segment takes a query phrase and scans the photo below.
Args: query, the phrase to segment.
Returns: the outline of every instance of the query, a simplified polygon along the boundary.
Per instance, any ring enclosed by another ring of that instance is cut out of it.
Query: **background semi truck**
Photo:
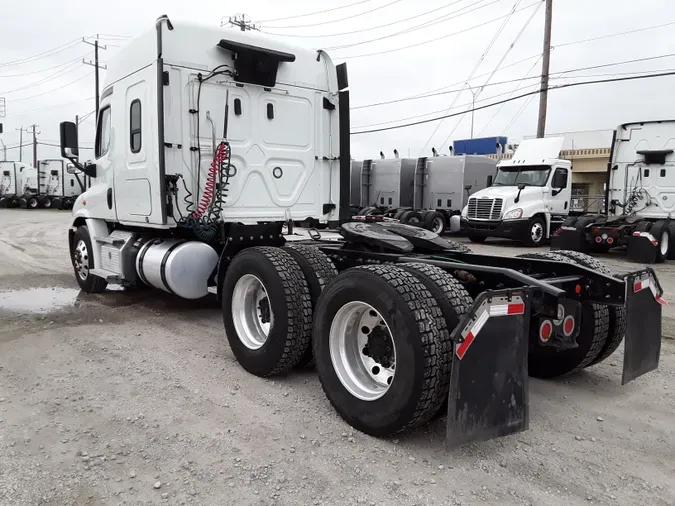
[[[552,249],[566,249],[587,252],[600,252],[605,253],[614,248],[625,247],[629,259],[643,263],[656,263],[675,258],[675,163],[675,120],[634,122],[621,125],[614,132],[605,186],[605,210],[603,215],[592,214],[570,215],[555,233],[552,242]]]
[[[474,242],[482,242],[489,237],[509,238],[525,242],[528,246],[540,246],[561,225],[569,213],[572,179],[572,166],[570,161],[558,158],[564,138],[560,137],[525,140],[519,145],[511,159],[499,161],[492,185],[471,195],[461,214],[461,230]]]
[[[374,216],[383,216],[396,219],[403,223],[421,226],[439,234],[448,229],[453,216],[458,216],[470,194],[490,185],[495,171],[495,161],[485,156],[464,155],[423,157],[419,158],[400,158],[396,157],[392,159],[353,161],[351,168],[351,203],[357,217]]]
[[[37,169],[29,165],[22,162],[12,161],[2,161],[0,164],[0,207],[17,207],[21,205],[33,208],[38,208],[38,203],[37,197],[38,191],[38,176]]]
[[[85,177],[78,175],[74,168],[73,164],[64,159],[44,159],[38,161],[39,192],[38,199],[38,204],[42,207],[49,208],[53,207],[59,209],[71,209],[76,199],[85,190]]]
[[[61,123],[61,153],[93,181],[90,188],[76,200],[68,238],[75,279],[84,292],[103,292],[109,283],[155,287],[182,298],[197,299],[214,292],[222,302],[225,337],[238,363],[252,374],[265,377],[286,373],[314,362],[325,394],[340,416],[355,428],[374,436],[385,436],[417,427],[440,415],[447,415],[447,435],[452,446],[526,430],[529,422],[528,376],[555,377],[605,361],[626,337],[622,383],[628,382],[658,367],[661,337],[661,288],[656,274],[646,268],[617,277],[591,258],[573,251],[506,258],[455,251],[435,233],[400,223],[350,223],[350,185],[349,84],[345,63],[336,67],[326,53],[286,45],[258,34],[171,21],[162,15],[154,28],[134,39],[111,60],[100,102],[94,160],[82,165],[78,160],[77,126],[71,122]],[[283,223],[311,219],[338,227],[342,240],[311,239],[290,243],[282,233]]]

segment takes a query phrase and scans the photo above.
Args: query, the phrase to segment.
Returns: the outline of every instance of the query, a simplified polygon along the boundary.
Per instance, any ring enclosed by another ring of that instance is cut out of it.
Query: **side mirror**
[[[77,127],[74,122],[60,122],[60,139],[61,157],[69,159],[76,158],[79,156]]]
[[[527,185],[523,183],[522,183],[518,185],[518,189],[522,191],[522,190],[526,188]]]

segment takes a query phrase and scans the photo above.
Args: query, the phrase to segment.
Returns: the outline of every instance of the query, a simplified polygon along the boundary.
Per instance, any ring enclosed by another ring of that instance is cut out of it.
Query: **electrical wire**
[[[55,105],[51,106],[43,107],[26,111],[21,112],[17,114],[9,114],[9,116],[13,117],[20,117],[32,114],[36,112],[40,112],[65,107],[86,101],[94,100],[96,98],[92,96],[92,97],[87,98]]]
[[[461,2],[465,0],[455,0],[455,1],[437,8],[404,19],[380,25],[347,32],[328,34],[315,35],[297,34],[282,34],[273,32],[263,31],[261,32],[269,35],[273,35],[285,37],[302,38],[320,38],[333,37],[356,34],[379,29],[410,21],[426,15],[431,14],[444,9]]]
[[[347,8],[366,3],[373,1],[371,0],[361,0],[356,2],[346,5],[309,13],[273,19],[259,21],[259,23],[270,22],[282,21],[290,19],[294,19],[303,17],[307,17],[330,12]]]
[[[413,26],[398,32],[368,40],[356,42],[351,44],[346,44],[332,47],[328,47],[323,50],[328,51],[337,50],[375,42],[406,34],[444,22],[457,18],[499,2],[501,0],[494,0],[489,3],[472,9],[465,12],[460,12],[466,9],[482,3],[486,0],[478,0],[470,4],[458,9],[435,20],[427,21],[418,25]]]
[[[401,2],[403,0],[393,0],[388,3],[382,6],[366,11],[352,15],[339,19],[322,22],[318,22],[304,25],[286,26],[275,26],[270,28],[277,29],[292,29],[312,27],[319,26],[336,23],[363,16],[367,14],[381,10],[390,6]]]
[[[465,29],[438,37],[433,39],[401,47],[366,54],[342,56],[336,56],[333,58],[340,60],[346,60],[381,55],[405,50],[444,40],[451,37],[477,29],[484,27],[495,22],[511,16],[511,12],[505,15],[500,16]],[[522,7],[514,12],[519,12],[538,5],[543,0],[539,0],[526,6]]]
[[[522,98],[541,93],[541,88],[537,90],[482,106],[473,108],[459,113],[450,114],[446,114],[437,117],[396,126],[380,128],[357,132],[351,132],[351,135],[360,135],[409,127],[441,120],[451,117],[459,116],[469,112],[487,109],[508,102],[518,100]],[[609,79],[578,82],[562,84],[548,87],[548,91],[567,88],[587,85],[598,84],[646,79],[662,77],[675,76],[675,69],[674,71],[637,76],[611,78]]]
[[[93,54],[89,52],[82,55],[67,62],[47,68],[42,68],[34,71],[16,74],[12,74],[0,75],[0,79],[5,78],[9,78],[22,77],[35,74],[41,74],[45,72],[66,66],[82,59]]]
[[[483,85],[479,89],[477,96],[482,92],[486,84],[488,84],[491,79],[501,66],[510,52],[523,34],[543,4],[543,2],[541,2],[532,13],[507,49],[502,57],[492,72],[488,77]],[[462,120],[461,116],[457,123],[450,133],[439,147],[442,150],[445,145],[449,140],[459,126]]]
[[[503,21],[474,67],[469,76],[462,87],[464,89],[477,71],[487,55],[494,45],[496,41],[501,34],[508,23],[517,10],[521,0],[517,0],[507,15],[502,16]],[[419,157],[433,139],[443,122],[439,122],[436,126],[423,147],[418,156]],[[446,111],[446,114],[455,106],[456,102],[461,94],[461,92],[455,96],[455,97]],[[458,125],[456,125],[450,135],[454,132]],[[540,5],[540,1],[535,4],[530,5]]]
[[[93,76],[94,72],[90,72],[74,80],[55,89],[50,90],[42,93],[26,97],[19,98],[17,99],[13,99],[13,102],[16,102],[30,99],[45,95],[57,91],[74,84],[82,80],[87,77]]]
[[[73,61],[66,67],[37,81],[15,89],[6,91],[0,92],[0,95],[5,95],[16,92],[25,90],[37,86],[54,79],[61,77],[74,71],[81,67],[82,63],[78,61]]]
[[[564,47],[577,44],[590,42],[625,35],[641,32],[654,29],[663,28],[663,27],[675,25],[675,21],[674,21],[662,24],[650,26],[632,30],[616,33],[585,39],[575,41],[566,43],[552,45],[552,48]]]
[[[37,141],[38,146],[39,145],[43,145],[47,146],[60,148],[60,144],[57,144],[40,141]],[[91,150],[95,149],[92,147],[88,147],[78,146],[78,149]]]
[[[0,62],[0,67],[4,67],[9,66],[18,65],[39,59],[51,56],[67,50],[71,48],[81,42],[81,38],[79,37],[66,43],[46,51],[31,56],[16,60],[4,62]]]

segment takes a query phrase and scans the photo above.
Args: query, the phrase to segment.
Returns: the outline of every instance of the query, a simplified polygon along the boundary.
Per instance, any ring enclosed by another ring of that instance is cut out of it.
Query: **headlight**
[[[509,211],[505,213],[504,218],[504,220],[508,220],[517,219],[521,218],[523,214],[523,210],[521,208],[517,208]]]
[[[461,214],[461,216],[462,218],[466,218],[468,215],[468,206],[466,206],[462,209]]]

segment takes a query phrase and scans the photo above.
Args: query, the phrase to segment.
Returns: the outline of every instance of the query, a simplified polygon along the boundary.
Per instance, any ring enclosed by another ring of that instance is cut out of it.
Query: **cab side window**
[[[111,110],[110,105],[101,110],[98,123],[95,150],[95,155],[97,159],[107,154],[109,150],[111,123]]]
[[[139,153],[142,145],[141,124],[141,103],[139,99],[136,99],[131,102],[130,109],[130,148],[132,153]]]
[[[552,188],[566,188],[568,181],[568,170],[564,168],[556,168],[552,181]]]

